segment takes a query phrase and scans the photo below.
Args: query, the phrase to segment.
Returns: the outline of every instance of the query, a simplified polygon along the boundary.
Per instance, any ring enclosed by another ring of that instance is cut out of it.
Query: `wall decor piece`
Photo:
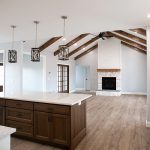
[[[63,42],[63,45],[59,45],[59,50],[58,59],[61,60],[69,60],[69,47],[65,45],[66,37],[66,35],[65,30],[66,32],[65,27],[66,22],[65,22],[67,18],[67,16],[62,16],[60,17],[64,20],[64,24],[63,35],[63,40],[62,38]]]
[[[8,50],[8,62],[11,63],[16,63],[17,61],[17,52],[18,51],[14,50],[14,31],[16,27],[17,26],[13,25],[11,26],[12,30],[12,46],[11,50]]]
[[[35,42],[35,48],[31,48],[31,61],[35,62],[39,62],[40,60],[40,51],[38,47],[37,49],[37,26],[39,23],[39,21],[34,21],[35,25],[36,25],[36,29]]]

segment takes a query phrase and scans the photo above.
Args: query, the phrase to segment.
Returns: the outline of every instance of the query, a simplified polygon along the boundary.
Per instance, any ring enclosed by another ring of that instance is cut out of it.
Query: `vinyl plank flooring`
[[[150,150],[150,129],[145,127],[146,115],[146,96],[124,95],[117,97],[96,96],[94,95],[91,99],[87,101],[87,135],[80,143],[75,150]],[[61,150],[50,146],[43,145],[28,141],[15,138],[12,138],[12,150],[27,150],[25,149],[32,150]]]

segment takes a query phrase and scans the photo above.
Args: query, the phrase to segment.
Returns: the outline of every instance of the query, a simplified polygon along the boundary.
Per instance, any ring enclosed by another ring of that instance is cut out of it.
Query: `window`
[[[64,65],[58,64],[58,92],[61,93],[69,93],[69,66],[68,65]]]

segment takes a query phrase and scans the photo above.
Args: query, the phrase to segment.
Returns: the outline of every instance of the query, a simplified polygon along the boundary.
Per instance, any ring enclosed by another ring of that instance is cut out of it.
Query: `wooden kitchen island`
[[[13,135],[21,138],[25,138],[36,142],[40,142],[54,146],[63,147],[61,148],[73,150],[83,138],[86,134],[86,100],[92,95],[78,94],[46,93],[24,93],[24,94],[4,96],[5,97],[0,97],[0,125],[4,125],[10,127],[16,128],[17,132]]]

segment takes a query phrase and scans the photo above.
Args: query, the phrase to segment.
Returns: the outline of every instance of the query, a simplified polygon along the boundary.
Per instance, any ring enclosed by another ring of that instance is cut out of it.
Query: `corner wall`
[[[84,66],[86,67],[90,67],[90,90],[92,91],[96,91],[97,89],[98,81],[97,76],[98,60],[98,49],[96,49],[94,50],[82,57],[76,60],[76,65]],[[82,87],[77,87],[80,88],[84,88]]]
[[[122,72],[121,70],[122,78],[122,92],[127,93],[133,93],[146,94],[147,92],[147,55],[144,54],[132,49],[127,47],[123,45],[122,46]]]

